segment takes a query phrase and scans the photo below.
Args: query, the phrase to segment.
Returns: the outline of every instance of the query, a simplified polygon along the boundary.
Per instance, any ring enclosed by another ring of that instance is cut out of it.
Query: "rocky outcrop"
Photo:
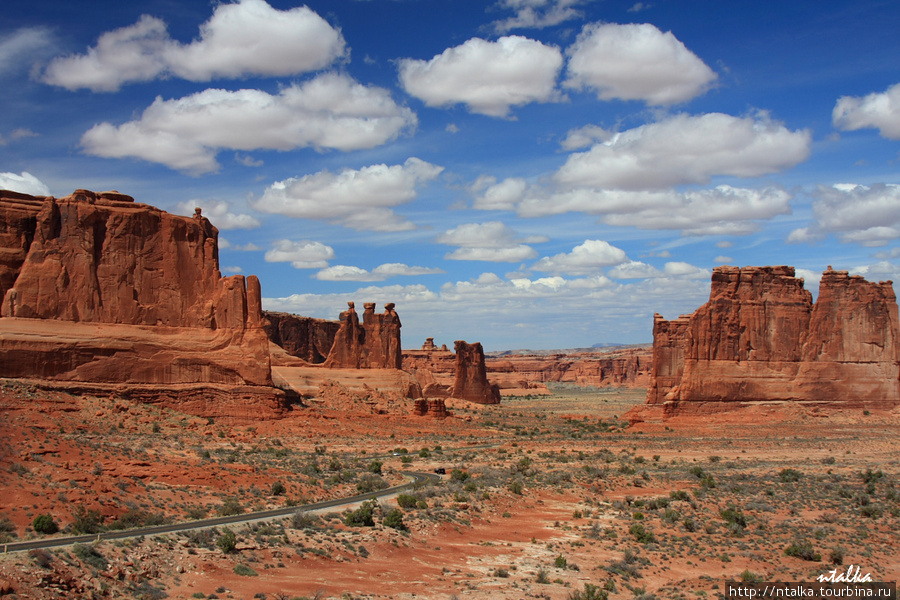
[[[499,387],[488,382],[486,373],[484,352],[480,343],[469,344],[464,341],[455,341],[456,358],[455,381],[451,394],[452,397],[480,404],[499,404],[501,399]]]
[[[819,402],[837,402],[850,406],[875,405],[894,406],[900,403],[900,319],[891,281],[876,283],[829,268],[823,274],[815,304],[792,267],[717,267],[713,273],[710,300],[690,316],[667,322],[657,315],[654,321],[654,345],[652,379],[648,395],[648,404],[672,403],[670,413],[697,403],[801,400]]]
[[[299,358],[310,364],[320,364],[325,362],[340,327],[340,322],[299,316],[287,313],[273,312],[264,312],[264,328],[270,341],[284,349],[289,355]]]
[[[177,406],[180,388],[196,407],[198,390],[206,384],[219,395],[223,386],[241,386],[243,396],[270,415],[283,411],[283,396],[272,387],[267,338],[262,328],[261,291],[257,277],[220,277],[216,229],[197,211],[193,217],[178,217],[118,193],[78,190],[66,198],[36,197],[2,191],[0,197],[0,376],[46,380],[84,388],[88,384],[124,393],[135,389],[145,396],[153,386],[165,386]]]
[[[607,387],[648,387],[651,364],[650,349],[642,347],[610,351],[559,353],[540,355],[533,354],[507,355],[497,358],[488,358],[486,364],[488,377],[503,389],[512,388],[528,389],[548,383],[569,383],[582,386]]]
[[[334,337],[334,342],[323,365],[325,368],[344,369],[402,369],[401,324],[393,303],[386,304],[384,313],[375,313],[375,303],[365,303],[362,325],[353,302],[348,302],[348,309],[340,314],[340,326]]]
[[[440,419],[446,418],[450,416],[443,398],[421,398],[414,401],[414,405],[413,414],[417,416],[427,416]]]

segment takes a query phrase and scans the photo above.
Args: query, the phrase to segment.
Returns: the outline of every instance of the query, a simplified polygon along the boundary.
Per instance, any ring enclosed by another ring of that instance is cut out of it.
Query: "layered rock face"
[[[679,406],[691,403],[790,400],[844,403],[850,405],[900,405],[900,321],[891,282],[874,283],[830,268],[823,274],[816,304],[791,266],[774,267],[717,267],[713,273],[710,300],[690,316],[668,322],[658,315],[654,321],[654,345],[652,379],[648,394],[649,405],[673,401]]]
[[[154,386],[165,385],[173,397],[191,398],[190,406],[203,406],[201,387],[222,396],[224,387],[239,386],[242,394],[270,414],[284,410],[283,397],[272,387],[267,338],[262,328],[261,293],[257,277],[221,277],[218,266],[217,230],[198,212],[191,218],[172,215],[119,193],[78,190],[66,198],[36,197],[3,191],[0,200],[0,377],[34,378],[77,385],[116,386],[117,392],[152,395]]]
[[[499,386],[490,384],[487,379],[484,352],[481,343],[468,344],[464,341],[455,341],[456,367],[455,382],[451,394],[454,398],[462,399],[481,404],[499,404],[501,400]]]
[[[281,347],[290,355],[301,359],[311,364],[321,364],[325,361],[334,343],[335,338],[340,326],[339,322],[300,316],[286,313],[271,312],[265,311],[263,315],[265,320],[264,327],[270,341]]]
[[[375,303],[364,303],[363,323],[361,324],[353,302],[348,302],[348,310],[341,313],[339,328],[334,337],[334,342],[324,363],[324,368],[347,369],[378,369],[382,368],[397,369],[402,368],[401,323],[392,303],[385,304],[385,313],[375,313]]]

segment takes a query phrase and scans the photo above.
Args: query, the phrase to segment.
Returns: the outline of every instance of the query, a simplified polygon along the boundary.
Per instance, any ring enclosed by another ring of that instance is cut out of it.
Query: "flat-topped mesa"
[[[325,368],[348,369],[402,369],[401,322],[396,312],[394,303],[385,304],[385,313],[375,313],[375,303],[365,303],[362,325],[356,311],[354,302],[348,302],[348,310],[340,313],[340,326],[334,337],[334,342],[323,365]]]
[[[79,190],[64,198],[31,196],[0,190],[0,376],[121,386],[148,391],[153,385],[192,386],[190,402],[204,404],[197,386],[261,386],[268,389],[249,392],[277,405],[277,391],[269,389],[272,383],[267,341],[262,327],[261,292],[257,277],[220,277],[216,228],[197,210],[191,218],[173,215],[120,193]],[[215,414],[215,406],[201,409]]]
[[[653,373],[647,404],[675,401],[675,410],[706,402],[740,402],[793,400],[842,403],[846,405],[893,406],[900,404],[900,318],[891,282],[872,283],[843,271],[825,270],[820,283],[816,304],[791,266],[771,267],[715,267],[709,301],[690,316],[668,321],[656,314],[654,321]]]
[[[455,382],[451,393],[452,397],[466,400],[480,404],[499,404],[501,400],[499,388],[496,384],[492,385],[487,379],[484,352],[481,343],[468,344],[464,341],[455,341],[456,367]]]

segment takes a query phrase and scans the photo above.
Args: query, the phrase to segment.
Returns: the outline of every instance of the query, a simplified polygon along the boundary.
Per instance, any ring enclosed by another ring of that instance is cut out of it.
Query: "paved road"
[[[190,522],[114,531],[106,531],[98,534],[38,539],[1,545],[3,552],[14,552],[42,548],[51,548],[80,543],[88,543],[101,540],[110,540],[181,532],[224,525],[269,520],[290,515],[300,510],[308,511],[340,507],[409,490],[418,484],[429,481],[440,481],[440,476],[429,473],[409,472],[403,474],[412,478],[410,482],[374,492],[343,498],[308,504],[230,516],[205,519]]]

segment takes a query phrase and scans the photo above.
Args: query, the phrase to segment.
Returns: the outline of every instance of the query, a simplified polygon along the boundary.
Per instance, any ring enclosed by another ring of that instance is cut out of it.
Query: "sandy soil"
[[[180,521],[229,510],[248,510],[350,495],[367,486],[399,482],[404,471],[446,468],[445,480],[373,508],[374,526],[349,526],[348,512],[305,515],[237,528],[234,552],[222,551],[223,529],[0,556],[0,594],[4,598],[500,598],[584,598],[585,584],[595,585],[611,599],[722,597],[730,580],[809,581],[818,574],[855,565],[878,581],[900,580],[900,478],[900,414],[766,404],[737,412],[626,426],[623,414],[643,400],[643,391],[551,386],[552,395],[505,396],[500,406],[451,406],[454,417],[441,421],[401,414],[373,414],[366,405],[309,402],[284,420],[236,423],[215,422],[113,398],[76,397],[39,391],[7,382],[0,389],[0,534],[8,541],[42,536],[31,529],[35,516],[49,514],[63,530],[141,522]],[[403,530],[385,526],[384,519],[402,501]]]

